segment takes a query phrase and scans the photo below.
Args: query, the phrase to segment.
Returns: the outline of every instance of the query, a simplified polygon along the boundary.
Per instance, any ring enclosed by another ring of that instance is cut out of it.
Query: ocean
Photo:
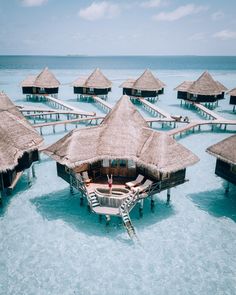
[[[86,206],[81,207],[78,194],[71,196],[68,184],[56,176],[56,164],[45,155],[41,156],[41,161],[35,165],[37,177],[29,189],[26,184],[26,174],[21,178],[13,195],[4,199],[4,205],[0,210],[0,294],[5,295],[44,295],[48,294],[83,295],[112,294],[116,295],[185,294],[207,295],[236,294],[236,251],[235,246],[236,224],[236,187],[231,185],[228,197],[224,193],[225,181],[214,174],[215,158],[205,152],[207,147],[235,133],[236,127],[230,127],[225,131],[212,132],[208,127],[177,140],[200,158],[198,163],[187,169],[188,182],[172,189],[170,206],[166,206],[166,191],[155,196],[155,212],[151,213],[149,200],[145,201],[143,218],[139,218],[138,207],[130,213],[141,244],[134,244],[129,238],[119,218],[112,218],[109,226],[105,227],[105,222],[99,223],[97,215],[88,213]],[[112,106],[122,96],[122,90],[119,86],[125,79],[138,77],[146,68],[150,68],[157,77],[167,85],[165,92],[155,104],[173,115],[187,115],[190,119],[203,118],[195,110],[181,106],[173,89],[184,80],[194,80],[205,70],[209,70],[215,79],[221,82],[229,89],[236,87],[236,57],[170,56],[123,56],[119,57],[59,56],[0,56],[0,88],[18,105],[33,105],[46,106],[41,103],[26,102],[21,92],[20,83],[28,74],[38,74],[46,65],[52,70],[61,83],[59,98],[82,109],[106,115],[95,103],[77,102],[71,84],[77,77],[87,75],[98,66],[113,83],[112,91],[109,95],[108,101]],[[229,104],[229,96],[219,102],[215,111],[225,118],[236,119],[236,115]],[[45,144],[52,143],[66,134],[63,127],[57,127],[55,136],[50,127],[44,130]],[[145,118],[152,116],[139,105],[136,106]],[[155,130],[161,130],[161,126],[154,124]]]

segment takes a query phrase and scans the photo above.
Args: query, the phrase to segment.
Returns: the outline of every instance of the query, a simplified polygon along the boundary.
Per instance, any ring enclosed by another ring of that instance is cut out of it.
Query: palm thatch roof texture
[[[234,88],[230,90],[227,94],[231,96],[236,96],[236,88]]]
[[[112,86],[112,82],[102,73],[100,69],[96,68],[91,74],[91,75],[86,78],[80,78],[73,82],[71,86],[78,87],[92,88],[103,89],[109,88]]]
[[[47,68],[44,68],[40,74],[36,76],[32,75],[28,76],[21,84],[22,87],[29,87],[48,88],[55,88],[59,87],[60,83],[56,78],[52,72],[46,67]]]
[[[175,88],[174,90],[186,92],[193,94],[200,95],[219,95],[226,91],[227,89],[223,84],[218,81],[214,80],[207,70],[195,81],[185,81]]]
[[[160,90],[166,86],[163,82],[154,76],[152,72],[148,69],[146,69],[142,75],[137,79],[136,80],[132,79],[129,79],[120,85],[121,88],[131,88],[137,90],[156,91]]]
[[[29,152],[37,149],[42,143],[43,139],[19,111],[6,94],[0,92],[0,171],[5,171],[13,168],[18,164],[18,160],[25,152]]]
[[[224,161],[225,162],[235,165],[236,165],[236,135],[233,135],[209,147],[208,147],[206,151],[210,154]]]
[[[130,101],[125,94],[117,103],[109,114],[105,118],[101,125],[96,127],[91,127],[72,131],[66,136],[45,149],[45,153],[47,154],[58,162],[71,168],[78,166],[85,163],[91,163],[105,159],[120,159],[133,160],[138,164],[147,168],[155,172],[167,172],[176,171],[184,168],[197,162],[198,158],[190,151],[177,142],[171,137],[164,133],[157,132],[149,129],[145,120]]]

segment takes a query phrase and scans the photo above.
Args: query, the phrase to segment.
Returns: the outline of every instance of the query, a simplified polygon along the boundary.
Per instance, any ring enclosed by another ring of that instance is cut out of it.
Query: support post
[[[228,194],[229,192],[230,184],[231,183],[227,182],[225,190],[225,194]]]
[[[74,192],[72,182],[72,177],[70,174],[70,192],[73,196]]]
[[[143,210],[144,200],[142,200],[144,199],[140,200],[139,210],[139,214],[142,219],[143,215]]]
[[[167,190],[167,204],[171,203],[170,202],[171,190],[169,187]]]
[[[80,198],[80,206],[83,206],[84,200],[82,195]]]
[[[154,195],[151,195],[151,212],[154,212],[155,204],[154,199]]]
[[[28,186],[31,186],[32,182],[31,184],[31,171],[29,167],[27,170],[27,180]]]
[[[110,215],[105,215],[106,219],[106,226],[108,226],[110,222],[111,218],[110,219]]]
[[[36,176],[34,164],[33,163],[31,168],[32,170],[32,174],[33,178],[36,178]]]

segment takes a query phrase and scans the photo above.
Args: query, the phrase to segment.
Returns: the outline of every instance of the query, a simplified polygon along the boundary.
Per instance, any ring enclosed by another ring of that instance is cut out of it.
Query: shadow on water
[[[219,189],[210,191],[206,191],[194,194],[188,195],[191,199],[200,209],[205,211],[216,217],[226,217],[231,219],[236,222],[236,186],[232,185],[231,184],[229,194],[225,194],[225,191],[223,187]]]
[[[7,194],[3,196],[2,201],[2,203],[0,207],[0,216],[4,216],[4,215],[7,210],[8,206],[9,206],[12,199],[17,197],[20,196],[20,193],[29,189],[27,176],[24,174],[23,174],[20,179],[15,188],[11,194]],[[34,185],[34,180],[32,180],[32,184],[30,185]]]
[[[119,217],[112,217],[109,226],[106,226],[105,218],[104,216],[100,222],[98,214],[90,213],[87,207],[87,202],[85,201],[83,206],[80,205],[80,194],[71,195],[68,189],[58,191],[32,199],[31,201],[41,215],[48,220],[61,220],[68,224],[73,228],[79,231],[83,231],[87,234],[92,235],[104,236],[111,238],[116,236],[124,232],[122,221]],[[135,227],[140,227],[144,221],[146,227],[147,226],[165,219],[174,214],[173,208],[160,200],[156,200],[155,211],[153,214],[150,210],[150,202],[149,200],[144,203],[143,216],[141,219],[139,216],[139,210],[138,205],[134,208],[130,215]]]

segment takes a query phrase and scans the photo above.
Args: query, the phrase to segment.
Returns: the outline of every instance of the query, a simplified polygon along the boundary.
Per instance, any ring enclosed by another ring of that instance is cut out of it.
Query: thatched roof
[[[236,96],[236,88],[234,88],[230,90],[227,94],[231,96]]]
[[[129,79],[120,85],[121,88],[130,88],[138,90],[155,91],[156,91],[160,90],[166,86],[164,83],[154,76],[150,70],[148,69],[146,69],[142,75],[137,79],[136,80],[132,79]]]
[[[92,163],[99,160],[106,159],[123,159],[132,160],[141,165],[155,172],[167,172],[176,171],[184,168],[197,162],[198,158],[191,152],[166,134],[154,131],[148,128],[147,123],[125,94],[117,103],[109,114],[105,118],[101,125],[96,127],[90,127],[72,131],[67,135],[46,149],[44,152],[50,156],[58,162],[71,168],[78,166],[84,163]]]
[[[186,81],[182,83],[174,89],[174,90],[186,92],[193,94],[200,95],[217,95],[221,94],[227,90],[227,89],[223,84],[218,81],[215,81],[209,73],[210,72],[205,71],[196,81]]]
[[[89,77],[85,78],[80,78],[73,82],[71,86],[78,87],[94,88],[101,89],[109,88],[112,86],[112,82],[102,73],[100,69],[96,68]]]
[[[43,139],[30,124],[19,111],[15,105],[11,101],[6,94],[0,92],[0,171],[5,171],[14,168],[18,163],[18,159],[22,156],[24,152],[28,152],[36,149],[40,146],[43,141]]]
[[[44,68],[42,72],[38,75],[37,76],[33,75],[28,76],[21,84],[22,87],[29,87],[48,88],[55,88],[59,87],[60,83],[56,78],[52,72],[46,67],[47,68]]]
[[[194,82],[190,81],[185,81],[183,82],[175,88],[173,89],[177,91],[187,92],[189,88],[192,84]]]
[[[223,140],[218,143],[211,146],[205,150],[210,154],[228,163],[236,165],[236,135],[233,135]]]

